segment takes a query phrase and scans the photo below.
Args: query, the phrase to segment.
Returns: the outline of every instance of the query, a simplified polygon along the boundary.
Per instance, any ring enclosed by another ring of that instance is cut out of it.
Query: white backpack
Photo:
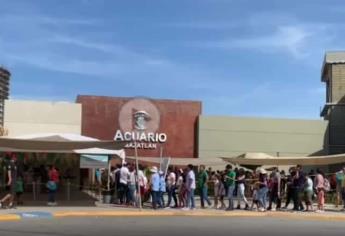
[[[329,192],[331,189],[330,183],[328,179],[326,178],[324,178],[324,190],[327,192]]]

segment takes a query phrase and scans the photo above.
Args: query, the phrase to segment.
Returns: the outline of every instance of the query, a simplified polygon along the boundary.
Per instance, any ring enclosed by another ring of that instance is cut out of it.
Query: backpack
[[[341,184],[344,178],[344,173],[342,172],[337,172],[336,174],[336,178],[337,184]]]
[[[48,190],[53,191],[57,190],[57,186],[55,182],[53,181],[48,181],[46,185],[46,188],[47,186]]]
[[[331,188],[329,180],[326,178],[324,180],[324,190],[327,192],[331,190]]]
[[[21,180],[17,180],[15,186],[15,192],[18,193],[23,193],[24,191],[23,181]]]

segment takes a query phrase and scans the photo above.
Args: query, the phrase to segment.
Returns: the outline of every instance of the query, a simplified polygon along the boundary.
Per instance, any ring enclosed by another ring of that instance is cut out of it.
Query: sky
[[[345,5],[343,0],[263,0],[259,1],[251,0],[129,0],[0,0],[0,64],[11,70],[11,99],[49,100],[75,102],[77,94],[88,95],[117,96],[143,96],[153,98],[197,100],[203,101],[203,115],[257,116],[264,117],[320,119],[320,109],[325,102],[325,87],[320,78],[322,63],[326,51],[345,50]]]

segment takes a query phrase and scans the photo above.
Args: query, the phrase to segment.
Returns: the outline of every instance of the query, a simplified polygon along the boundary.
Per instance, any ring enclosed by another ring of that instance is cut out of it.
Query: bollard
[[[35,183],[36,195],[36,200],[39,200],[40,198],[40,197],[42,190],[42,185],[40,180],[37,180],[36,185]]]
[[[67,192],[66,190],[67,194],[67,200],[70,201],[71,200],[70,191],[71,185],[69,179],[67,182],[67,190],[66,188]]]
[[[36,182],[32,182],[32,188],[33,196],[33,200],[36,201],[37,200],[36,191]]]

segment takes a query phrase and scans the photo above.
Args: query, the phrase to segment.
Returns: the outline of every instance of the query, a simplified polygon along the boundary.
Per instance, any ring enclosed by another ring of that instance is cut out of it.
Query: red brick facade
[[[138,156],[155,157],[160,157],[160,147],[163,146],[163,155],[173,157],[182,157],[189,158],[198,156],[197,149],[197,121],[198,117],[201,113],[202,106],[201,102],[195,101],[165,100],[150,100],[150,102],[156,106],[160,114],[160,125],[157,132],[167,134],[167,142],[157,144],[157,149],[138,149]],[[82,135],[88,136],[104,140],[110,140],[114,139],[116,131],[120,129],[119,120],[119,116],[122,106],[133,98],[102,97],[98,96],[78,96],[77,102],[82,104]],[[134,149],[128,149],[126,152],[128,156],[134,155]]]

